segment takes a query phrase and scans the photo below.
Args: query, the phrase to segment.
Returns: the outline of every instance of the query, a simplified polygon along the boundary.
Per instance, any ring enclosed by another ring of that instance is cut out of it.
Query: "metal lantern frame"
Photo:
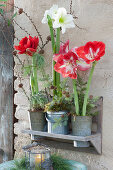
[[[50,159],[51,153],[50,148],[49,148],[45,145],[40,143],[34,142],[31,144],[23,147],[23,149],[25,153],[26,169],[29,170],[51,170],[52,164]],[[39,146],[40,147],[44,147],[44,151],[40,152],[36,152],[32,151],[33,149],[34,148]],[[42,157],[39,157],[40,162],[36,164],[35,160],[38,155]],[[46,159],[47,154],[48,156]],[[34,158],[33,160],[31,159]]]

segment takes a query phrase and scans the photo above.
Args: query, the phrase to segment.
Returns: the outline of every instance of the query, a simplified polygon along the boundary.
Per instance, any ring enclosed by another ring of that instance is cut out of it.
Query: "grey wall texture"
[[[104,100],[103,111],[103,145],[102,143],[103,152],[101,156],[87,153],[83,152],[78,152],[67,148],[67,146],[63,147],[61,144],[59,149],[57,143],[53,142],[52,141],[48,142],[53,152],[58,152],[66,158],[74,160],[79,161],[87,165],[89,170],[112,170],[113,168],[113,112],[112,114],[113,108],[113,50],[112,46],[113,40],[113,0],[73,0],[73,9],[78,18],[75,22],[79,27],[83,28],[82,30],[77,27],[73,29],[69,29],[62,37],[63,41],[70,39],[70,48],[82,45],[89,41],[103,41],[106,45],[106,54],[97,65],[94,74],[90,93],[96,96],[103,96]],[[19,7],[24,9],[33,20],[42,34],[44,39],[49,35],[49,31],[48,26],[41,23],[45,10],[50,8],[54,4],[65,7],[69,12],[69,8],[70,0],[37,0],[15,0],[15,5]],[[21,129],[29,128],[29,124],[28,115],[27,111],[29,107],[29,103],[23,93],[21,89],[18,88],[19,78],[15,82],[15,90],[19,91],[15,94],[15,103],[17,107],[15,115],[19,120],[18,123],[15,123],[15,133],[17,136],[15,139],[15,157],[19,157],[23,154],[21,149],[23,145],[30,143],[30,136],[21,133]],[[17,22],[22,25],[30,32],[32,36],[36,36],[36,31],[30,23],[30,21],[22,14],[16,17]],[[46,68],[48,73],[51,73],[50,65],[52,61],[51,47],[50,43],[45,49]],[[15,35],[20,39],[25,36],[19,28],[15,24]],[[27,78],[22,81],[26,89],[27,93],[29,93],[29,79]],[[17,72],[19,71],[20,67],[18,60],[15,57],[15,75],[18,76]],[[27,57],[23,55],[19,57],[23,60]],[[17,42],[15,38],[15,45]]]

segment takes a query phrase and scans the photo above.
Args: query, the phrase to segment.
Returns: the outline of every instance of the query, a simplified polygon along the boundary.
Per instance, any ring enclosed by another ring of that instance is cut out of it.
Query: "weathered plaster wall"
[[[113,116],[112,112],[113,108],[113,64],[113,50],[112,46],[113,40],[113,0],[75,0],[73,3],[73,8],[78,17],[76,24],[85,29],[78,29],[77,27],[74,29],[68,30],[66,34],[62,36],[64,40],[70,39],[70,47],[82,45],[86,42],[96,40],[105,42],[106,46],[106,54],[96,67],[95,72],[93,77],[92,86],[91,90],[94,95],[104,96],[104,104],[103,108],[104,112],[103,119],[103,153],[100,157],[99,155],[88,154],[80,152],[76,152],[73,150],[69,150],[61,145],[60,147],[65,149],[59,149],[57,145],[53,142],[48,142],[53,151],[57,151],[65,157],[71,159],[79,161],[85,163],[88,167],[89,170],[112,170],[113,168]],[[45,9],[50,8],[54,4],[58,4],[65,7],[69,10],[69,6],[70,0],[48,0],[44,1],[38,0],[39,1],[33,0],[19,0],[15,0],[15,5],[24,9],[31,17],[35,23],[45,39],[49,32],[47,25],[41,24],[41,20],[43,16]],[[21,133],[21,130],[25,128],[29,128],[28,118],[27,113],[27,109],[29,108],[29,104],[26,97],[23,95],[22,91],[18,87],[18,78],[15,82],[15,89],[19,92],[15,96],[15,104],[18,104],[15,117],[19,119],[19,122],[15,124],[15,132],[18,136],[15,139],[15,157],[22,155],[21,147],[26,144],[30,142],[30,138],[26,135]],[[21,16],[17,17],[17,21],[25,27],[33,35],[37,35],[33,27],[23,14]],[[51,52],[47,49],[51,49],[50,43],[46,48],[45,53],[45,57],[47,65],[46,65],[48,73],[52,72],[51,71],[50,67],[51,61]],[[20,38],[24,36],[17,26],[15,26],[15,34]],[[24,88],[25,86],[28,93],[29,91],[28,84],[28,80],[27,78],[23,80]],[[15,76],[17,71],[19,68],[19,64],[17,59],[15,59]],[[26,57],[19,56],[24,60]],[[16,45],[16,39],[15,42]]]

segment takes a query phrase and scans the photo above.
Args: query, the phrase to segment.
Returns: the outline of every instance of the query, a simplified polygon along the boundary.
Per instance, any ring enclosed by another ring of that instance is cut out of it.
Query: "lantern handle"
[[[27,145],[21,148],[24,150],[31,149],[29,148],[35,147],[39,145],[49,148],[47,146],[38,142],[34,142],[31,144]]]

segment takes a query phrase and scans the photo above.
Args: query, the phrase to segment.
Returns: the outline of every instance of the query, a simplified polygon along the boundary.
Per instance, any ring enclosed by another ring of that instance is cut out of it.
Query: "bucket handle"
[[[45,117],[47,121],[52,123],[56,123],[56,121],[51,118],[50,119],[47,113],[46,112]],[[62,123],[66,121],[65,120],[61,120]]]
[[[55,123],[55,121],[54,120],[49,118],[48,114],[46,112],[45,117],[48,122]]]

